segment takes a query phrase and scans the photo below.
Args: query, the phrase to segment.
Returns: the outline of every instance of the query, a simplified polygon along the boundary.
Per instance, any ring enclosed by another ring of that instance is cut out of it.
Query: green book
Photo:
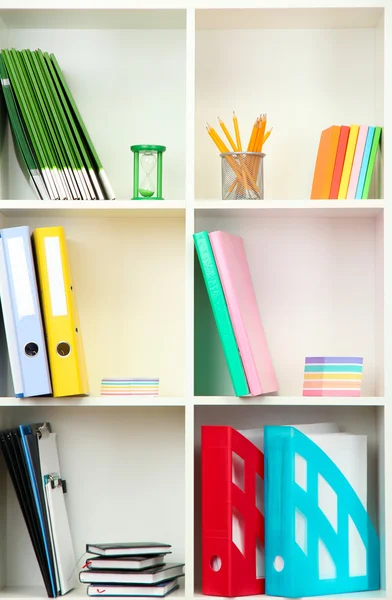
[[[249,394],[249,390],[243,366],[225,298],[213,252],[209,239],[208,232],[205,231],[194,234],[194,242],[213,313],[220,338],[235,393],[238,396],[244,396]]]
[[[366,175],[362,196],[362,199],[368,199],[369,191],[373,173],[377,154],[378,149],[380,142],[381,133],[382,127],[375,127],[375,130],[371,149]]]

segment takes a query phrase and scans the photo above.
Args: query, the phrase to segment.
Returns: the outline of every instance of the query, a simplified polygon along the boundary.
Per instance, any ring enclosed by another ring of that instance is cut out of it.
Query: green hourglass
[[[163,200],[162,193],[162,156],[167,147],[156,145],[132,145],[131,150],[134,154],[134,171],[133,194],[133,200]]]

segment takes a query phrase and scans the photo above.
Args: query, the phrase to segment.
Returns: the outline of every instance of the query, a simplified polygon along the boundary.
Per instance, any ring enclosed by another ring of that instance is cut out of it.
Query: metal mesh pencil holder
[[[250,152],[232,152],[221,154],[222,188],[222,200],[233,200],[252,199],[257,200],[264,199],[264,187],[263,164],[264,153]]]

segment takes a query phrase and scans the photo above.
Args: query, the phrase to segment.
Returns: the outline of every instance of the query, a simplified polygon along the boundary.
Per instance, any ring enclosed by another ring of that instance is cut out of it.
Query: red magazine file
[[[264,554],[264,517],[256,505],[256,481],[258,475],[262,484],[264,479],[264,454],[238,431],[228,426],[202,426],[201,458],[202,464],[202,594],[231,597],[238,596],[263,594],[265,590],[264,570],[258,575],[256,563]],[[242,536],[242,552],[233,539],[233,522],[240,519]],[[241,487],[233,482],[234,463],[243,465]]]

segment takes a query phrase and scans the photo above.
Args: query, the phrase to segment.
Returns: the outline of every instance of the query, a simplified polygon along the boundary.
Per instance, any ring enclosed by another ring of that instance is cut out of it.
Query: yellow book
[[[356,125],[351,125],[343,167],[339,189],[338,195],[338,199],[346,199],[348,190],[351,172],[354,158],[357,140],[360,126]]]
[[[67,249],[66,237],[63,228],[59,227],[37,228],[33,234],[33,244],[35,252],[37,269],[37,275],[51,374],[53,393],[54,397],[78,395],[85,395],[89,393],[89,388],[84,351],[74,289]]]

